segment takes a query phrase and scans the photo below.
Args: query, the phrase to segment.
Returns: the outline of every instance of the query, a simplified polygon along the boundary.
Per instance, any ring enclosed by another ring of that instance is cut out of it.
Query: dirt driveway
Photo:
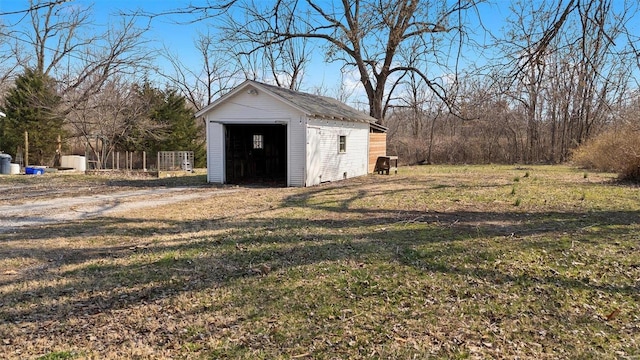
[[[114,213],[141,209],[208,197],[218,194],[239,191],[232,188],[218,188],[199,185],[177,186],[167,186],[162,182],[155,183],[148,180],[103,181],[94,179],[90,180],[75,176],[49,177],[44,176],[39,179],[29,179],[29,183],[4,182],[0,178],[0,233],[15,231],[22,227],[60,223],[108,215]]]

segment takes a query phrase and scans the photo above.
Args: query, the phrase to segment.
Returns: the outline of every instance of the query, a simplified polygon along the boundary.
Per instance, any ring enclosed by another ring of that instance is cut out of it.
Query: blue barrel
[[[28,175],[40,175],[44,174],[44,168],[40,167],[25,167],[25,174]]]
[[[11,174],[11,167],[10,169],[11,161],[12,157],[8,154],[0,154],[0,174],[7,175]]]

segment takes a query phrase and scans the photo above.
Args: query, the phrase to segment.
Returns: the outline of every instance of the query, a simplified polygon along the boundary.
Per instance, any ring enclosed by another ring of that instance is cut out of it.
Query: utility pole
[[[24,166],[27,167],[29,163],[29,144],[28,131],[25,130],[24,134],[25,140],[25,147],[24,162]]]

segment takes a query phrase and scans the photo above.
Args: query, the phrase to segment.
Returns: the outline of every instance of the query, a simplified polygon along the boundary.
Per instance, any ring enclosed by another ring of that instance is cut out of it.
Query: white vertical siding
[[[287,186],[310,186],[329,181],[334,181],[367,174],[369,124],[365,123],[331,120],[309,119],[305,114],[283,102],[271,94],[258,89],[257,94],[246,91],[240,91],[216,105],[206,115],[208,123],[207,129],[208,175],[208,182],[225,183],[225,124],[287,124]],[[339,153],[338,140],[341,135],[347,136],[346,153]]]
[[[332,120],[310,119],[308,135],[318,137],[314,139],[308,139],[307,174],[307,185],[314,185],[321,182],[334,181],[367,174],[369,125],[365,123],[360,123]],[[346,152],[339,153],[339,136],[346,136]]]
[[[211,183],[225,183],[225,144],[224,142],[225,138],[224,134],[225,130],[223,125],[219,123],[209,122],[207,130],[207,180]]]
[[[306,178],[305,185],[310,186],[319,184],[320,182],[322,171],[322,156],[320,142],[321,141],[320,134],[321,130],[320,127],[308,126],[307,128],[306,151]]]
[[[287,185],[298,187],[305,186],[305,137],[306,122],[304,114],[269,95],[260,91],[255,95],[246,92],[240,92],[214,108],[207,115],[207,119],[214,122],[209,124],[208,151],[208,182],[225,183],[225,165],[224,124],[287,124]]]
[[[289,123],[287,136],[288,144],[288,186],[299,187],[305,186],[305,164],[306,158],[305,154],[306,144],[306,119],[303,115],[296,118],[292,117]]]

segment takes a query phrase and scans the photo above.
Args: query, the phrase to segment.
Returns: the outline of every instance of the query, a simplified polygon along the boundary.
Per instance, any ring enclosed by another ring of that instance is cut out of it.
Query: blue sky
[[[147,36],[153,46],[158,49],[165,47],[180,55],[182,61],[191,66],[198,66],[200,57],[194,46],[194,40],[198,31],[205,32],[210,24],[206,21],[189,24],[177,24],[178,20],[186,20],[167,16],[153,19]],[[76,0],[70,2],[82,6],[92,6],[96,24],[105,26],[119,21],[118,11],[132,12],[139,10],[148,13],[160,13],[179,8],[183,8],[190,3],[202,3],[206,0]],[[304,76],[303,90],[310,91],[315,87],[322,86],[332,91],[337,91],[339,75],[339,64],[326,64],[323,56],[319,54],[313,59]],[[479,14],[482,24],[496,34],[500,32],[509,13],[510,0],[496,0],[489,4],[483,4],[479,6]],[[28,0],[0,0],[0,12],[7,12],[26,8],[30,5]],[[480,28],[480,24],[475,16],[470,14],[469,21],[475,24],[474,35],[476,41],[481,42],[485,41],[486,33]],[[467,51],[468,61],[479,62],[483,61],[477,55]],[[17,16],[1,18],[5,23],[17,21]],[[156,62],[159,66],[169,66],[159,58]],[[622,0],[615,0],[618,6],[622,4]]]
[[[189,59],[199,60],[199,56],[194,47],[194,39],[199,31],[206,32],[208,26],[207,22],[201,22],[190,24],[177,24],[176,22],[184,19],[166,16],[153,19],[147,36],[156,48],[166,47],[172,51],[179,54],[184,61],[190,63]],[[95,21],[98,25],[106,25],[119,20],[118,11],[132,12],[138,10],[148,13],[160,13],[171,10],[184,7],[191,2],[196,4],[203,2],[196,0],[187,1],[177,0],[73,0],[72,3],[84,6],[93,6]],[[317,86],[323,85],[328,86],[333,86],[333,84],[327,84],[336,80],[335,72],[339,70],[339,64],[325,64],[323,56],[317,56],[313,59],[314,63],[308,68],[316,70],[312,73],[308,72],[305,75],[305,84]],[[13,11],[26,8],[30,5],[28,0],[0,0],[0,12]],[[492,19],[494,11],[490,10],[487,14],[488,25],[497,23]],[[17,17],[13,16],[9,21],[16,21]],[[158,61],[162,67],[162,60]]]
[[[69,2],[84,7],[92,6],[95,24],[101,27],[114,24],[120,21],[119,11],[130,13],[139,10],[148,13],[159,13],[186,6],[190,1],[166,0],[73,0]],[[149,39],[153,41],[157,47],[162,47],[164,43],[177,51],[189,53],[193,50],[193,39],[198,29],[206,29],[206,23],[186,24],[177,24],[166,17],[160,17],[153,20],[148,35]],[[9,12],[29,8],[29,0],[0,0],[0,12]],[[4,23],[15,23],[22,16],[15,15],[3,17]],[[145,19],[140,19],[140,24],[144,25]]]

